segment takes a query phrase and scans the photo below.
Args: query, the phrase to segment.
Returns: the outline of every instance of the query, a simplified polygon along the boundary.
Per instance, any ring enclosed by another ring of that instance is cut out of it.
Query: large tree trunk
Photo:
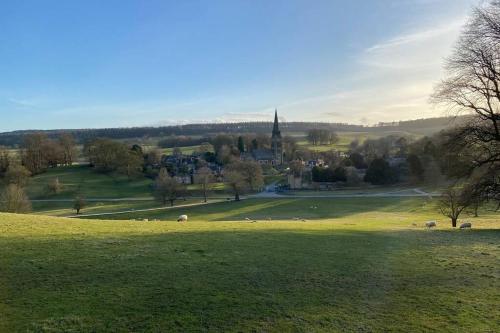
[[[240,198],[239,193],[235,193],[235,201],[240,201]]]
[[[457,225],[457,218],[451,218],[452,222],[452,227],[454,227],[454,229]]]

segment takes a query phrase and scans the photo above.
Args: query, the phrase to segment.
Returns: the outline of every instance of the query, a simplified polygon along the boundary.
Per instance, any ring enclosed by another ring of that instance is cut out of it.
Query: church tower
[[[273,128],[271,142],[272,146],[272,150],[275,164],[279,165],[283,164],[283,149],[281,133],[279,129],[279,125],[278,121],[277,110],[275,110],[275,115]]]

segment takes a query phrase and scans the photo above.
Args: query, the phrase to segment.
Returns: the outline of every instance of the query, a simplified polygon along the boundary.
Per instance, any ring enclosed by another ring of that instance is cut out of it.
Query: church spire
[[[279,125],[278,120],[277,109],[275,109],[275,115],[273,129],[273,133],[272,131],[273,136],[279,136],[280,134]]]
[[[271,142],[273,155],[275,164],[279,165],[283,164],[283,150],[281,134],[279,128],[277,109],[275,111],[275,115],[272,135]]]

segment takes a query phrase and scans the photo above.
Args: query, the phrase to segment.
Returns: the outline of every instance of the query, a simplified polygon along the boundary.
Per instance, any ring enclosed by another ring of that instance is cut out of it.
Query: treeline
[[[333,144],[339,141],[339,139],[338,135],[334,132],[330,130],[324,129],[312,129],[307,132],[307,138],[309,142],[313,145],[326,145]]]
[[[447,138],[451,130],[443,132],[416,140],[408,137],[393,135],[376,139],[368,139],[361,144],[356,141],[351,142],[349,151],[342,154],[334,150],[318,152],[306,150],[297,150],[295,155],[298,160],[305,161],[314,161],[320,164],[312,168],[311,176],[312,182],[346,182],[352,184],[362,180],[373,185],[387,185],[401,182],[417,184],[425,183],[432,184],[443,184],[455,173],[468,164],[463,163],[463,159],[451,154],[446,146]],[[290,167],[292,172],[297,176],[304,172],[291,162]],[[363,179],[355,179],[358,174],[365,174]],[[354,170],[361,170],[359,173]]]
[[[76,157],[75,140],[70,134],[63,133],[56,139],[50,139],[45,135],[41,133],[34,133],[24,136],[19,155],[10,154],[8,150],[0,147],[0,182],[6,185],[0,196],[0,210],[15,213],[27,212],[31,210],[31,204],[25,191],[30,176],[45,172],[48,168],[60,165],[71,165]],[[60,184],[57,178],[48,184],[47,190],[56,193],[60,190]]]
[[[463,116],[457,116],[455,117],[445,117],[427,118],[412,120],[404,121],[384,122],[380,122],[373,127],[378,128],[386,128],[390,127],[392,131],[393,127],[398,130],[410,130],[429,128],[438,127],[442,129],[451,126],[455,126],[461,124],[471,117]]]
[[[117,172],[125,175],[130,179],[141,174],[144,167],[145,157],[141,147],[137,145],[130,147],[124,143],[107,139],[94,139],[96,140],[91,140],[84,145],[83,153],[87,157],[91,167],[93,167],[96,171],[105,173],[110,172]]]
[[[50,167],[55,167],[59,165],[71,165],[76,159],[77,153],[75,140],[71,134],[63,133],[58,138],[50,138],[43,133],[33,133],[23,136],[18,156],[14,156],[4,149],[1,151],[3,164],[9,166],[19,164],[26,168],[30,173],[34,175],[42,173]]]
[[[111,128],[93,129],[67,129],[40,131],[17,131],[0,133],[0,145],[7,146],[21,145],[24,135],[36,132],[43,132],[48,138],[53,139],[59,137],[63,133],[68,133],[72,135],[78,143],[83,143],[91,139],[99,138],[120,139],[126,139],[150,137],[187,136],[210,136],[218,133],[239,134],[249,133],[266,134],[271,133],[273,122],[243,122],[241,123],[189,124],[185,125],[150,127]],[[372,132],[385,131],[388,126],[393,130],[406,130],[428,128],[435,128],[438,130],[444,128],[450,124],[454,118],[440,117],[442,118],[433,118],[391,123],[381,123],[377,126],[367,126],[342,123],[312,122],[284,122],[280,124],[282,132],[307,132],[312,129],[334,131],[353,131]]]
[[[114,128],[94,129],[73,129],[38,131],[17,131],[0,133],[0,145],[7,146],[13,146],[21,144],[24,135],[36,132],[43,132],[48,138],[57,138],[63,133],[69,133],[73,135],[77,142],[82,143],[95,138],[124,139],[151,137],[186,136],[208,136],[223,133],[233,134],[248,133],[267,134],[271,132],[273,123],[269,122],[247,122],[243,123],[193,124],[172,126],[150,127]],[[311,129],[322,129],[352,131],[360,131],[364,130],[364,126],[338,123],[289,122],[280,124],[282,131],[295,132],[306,132]]]

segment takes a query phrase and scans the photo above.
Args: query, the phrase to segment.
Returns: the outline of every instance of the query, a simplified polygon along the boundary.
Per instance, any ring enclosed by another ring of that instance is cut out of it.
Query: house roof
[[[274,160],[274,155],[272,150],[270,149],[254,149],[252,153],[255,159],[258,160]]]

